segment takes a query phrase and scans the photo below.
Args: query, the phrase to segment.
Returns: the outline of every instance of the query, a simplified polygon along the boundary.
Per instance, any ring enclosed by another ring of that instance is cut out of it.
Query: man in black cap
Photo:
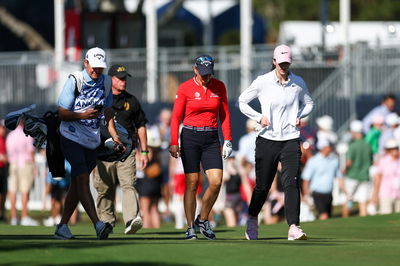
[[[143,223],[140,214],[138,193],[135,188],[136,176],[136,149],[133,149],[131,153],[125,161],[107,162],[98,160],[95,174],[94,185],[98,193],[97,202],[97,208],[100,219],[108,222],[115,226],[116,217],[114,204],[116,187],[118,183],[122,190],[122,208],[123,218],[126,227],[124,233],[127,234],[134,234],[141,228]],[[112,65],[107,73],[112,77],[112,86],[113,102],[112,107],[115,112],[114,119],[126,129],[132,137],[134,143],[138,143],[137,150],[141,153],[138,157],[140,161],[140,165],[145,168],[148,162],[147,135],[145,124],[148,122],[139,102],[136,97],[126,91],[126,87],[127,77],[131,77],[124,66],[120,65]]]

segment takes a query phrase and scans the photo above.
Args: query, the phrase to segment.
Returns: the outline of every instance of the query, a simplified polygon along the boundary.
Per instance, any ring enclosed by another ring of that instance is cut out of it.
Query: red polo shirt
[[[177,91],[172,114],[171,125],[171,145],[178,145],[179,126],[183,116],[183,125],[198,127],[207,127],[218,128],[218,115],[220,120],[224,138],[226,140],[232,140],[231,133],[230,113],[229,112],[227,97],[226,88],[223,82],[213,78],[208,85],[208,87],[204,87],[195,80],[195,77],[181,84]]]

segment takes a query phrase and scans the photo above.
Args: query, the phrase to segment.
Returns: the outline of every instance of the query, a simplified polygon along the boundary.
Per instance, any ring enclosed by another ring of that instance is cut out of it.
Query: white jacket
[[[267,117],[271,125],[260,129],[258,135],[267,139],[281,141],[299,138],[300,134],[300,130],[296,126],[296,119],[305,117],[312,111],[314,103],[304,81],[301,77],[289,72],[288,81],[284,84],[280,83],[276,75],[275,69],[265,74],[257,77],[248,88],[241,93],[238,100],[241,112],[255,121],[259,122],[263,116]],[[254,98],[258,98],[261,105],[261,114],[248,105]]]

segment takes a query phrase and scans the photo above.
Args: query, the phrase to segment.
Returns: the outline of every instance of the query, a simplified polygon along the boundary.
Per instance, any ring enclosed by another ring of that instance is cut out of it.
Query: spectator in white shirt
[[[400,121],[399,120],[399,116],[394,112],[389,114],[388,114],[385,119],[385,124],[386,126],[382,128],[382,131],[379,140],[379,154],[383,154],[385,150],[384,146],[385,146],[386,141],[390,139],[395,138],[395,133],[397,130]]]
[[[379,115],[385,117],[390,113],[394,111],[396,103],[396,99],[395,95],[391,94],[388,94],[384,96],[384,97],[381,104],[372,109],[363,119],[362,121],[364,134],[368,133],[370,129],[372,122],[373,117]]]
[[[253,165],[255,164],[254,154],[255,152],[255,142],[257,135],[256,126],[257,128],[257,122],[249,118],[246,122],[246,129],[247,133],[239,138],[239,148],[237,156],[238,157],[240,158],[240,162],[242,165],[242,160],[245,160]]]

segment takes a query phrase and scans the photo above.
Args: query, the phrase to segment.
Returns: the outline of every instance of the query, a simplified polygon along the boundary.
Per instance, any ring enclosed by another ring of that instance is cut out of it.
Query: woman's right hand
[[[177,158],[179,157],[180,149],[179,151],[179,146],[177,145],[171,145],[169,149],[169,151],[172,157]]]
[[[260,121],[260,124],[262,128],[266,127],[271,125],[271,124],[267,117],[265,116],[263,116]]]

